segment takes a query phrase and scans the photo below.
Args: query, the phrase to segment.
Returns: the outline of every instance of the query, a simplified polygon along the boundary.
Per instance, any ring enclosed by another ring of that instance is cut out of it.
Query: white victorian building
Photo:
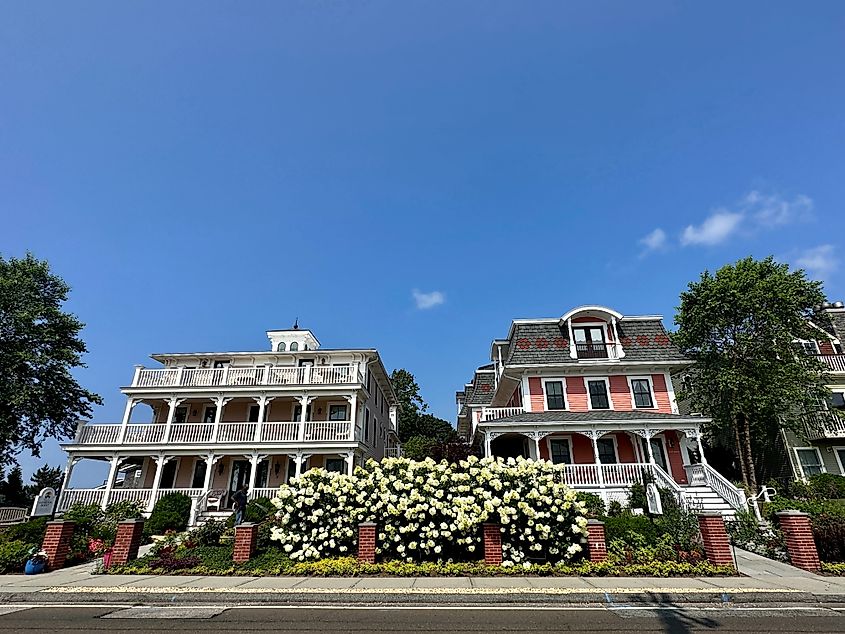
[[[74,439],[62,445],[69,458],[57,511],[62,512],[75,502],[107,504],[128,499],[142,502],[149,512],[162,494],[181,491],[194,499],[197,513],[229,509],[231,493],[246,484],[252,497],[272,496],[281,484],[314,466],[349,473],[366,459],[398,454],[397,401],[384,366],[376,349],[324,349],[309,330],[296,328],[266,332],[271,346],[268,351],[153,354],[152,358],[162,365],[156,368],[136,367],[131,384],[120,389],[128,397],[122,421],[114,424],[81,424]],[[73,467],[82,459],[108,461],[110,470],[104,485],[96,488],[74,488],[72,482]],[[144,405],[152,411],[146,423],[132,421],[133,409]]]

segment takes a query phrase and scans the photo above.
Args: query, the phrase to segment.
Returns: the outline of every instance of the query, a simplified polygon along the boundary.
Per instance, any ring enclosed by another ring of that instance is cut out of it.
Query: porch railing
[[[200,488],[172,488],[155,490],[148,488],[128,488],[116,487],[109,492],[107,500],[105,487],[89,489],[66,489],[61,492],[57,506],[57,511],[64,512],[77,503],[88,505],[93,504],[102,505],[105,499],[107,504],[128,501],[140,502],[146,512],[151,511],[156,502],[164,496],[171,493],[180,493],[192,498],[199,498],[204,494],[204,490]]]
[[[78,503],[87,505],[92,504],[101,505],[104,498],[105,492],[105,488],[95,488],[93,489],[70,489],[62,490],[59,499],[57,506],[57,512],[64,512],[74,504]]]
[[[174,369],[152,368],[139,368],[136,372],[131,387],[151,388],[170,387],[264,386],[301,385],[327,385],[363,383],[363,377],[357,364],[350,365],[280,366],[259,366],[212,368],[182,368]]]
[[[215,443],[260,443],[297,442],[300,437],[300,421],[281,421],[277,422],[221,422],[218,426],[215,440],[215,425],[211,423],[172,423],[168,435],[166,423],[127,424],[122,443],[120,439],[122,427],[118,424],[81,425],[73,442],[80,445],[204,444]],[[305,421],[303,442],[323,441],[352,441],[351,421]]]
[[[835,372],[845,372],[845,354],[838,355],[818,355],[819,360],[825,364],[830,371]]]
[[[618,359],[617,346],[613,343],[605,343],[596,342],[592,343],[575,343],[576,354],[578,359]]]
[[[809,415],[805,418],[808,438],[813,439],[832,438],[845,437],[845,412],[839,413],[831,411],[821,411]]]
[[[520,406],[521,407],[512,407],[490,408],[486,407],[482,408],[481,421],[488,421],[495,420],[507,417],[519,415],[524,413],[524,408]]]
[[[279,491],[279,487],[265,487],[263,488],[256,488],[252,490],[249,494],[249,499],[263,498],[275,498]]]
[[[714,469],[708,465],[701,464],[685,465],[688,480],[691,486],[700,486],[705,485],[709,487],[727,502],[736,511],[743,511],[748,510],[748,503],[744,492],[735,486]]]

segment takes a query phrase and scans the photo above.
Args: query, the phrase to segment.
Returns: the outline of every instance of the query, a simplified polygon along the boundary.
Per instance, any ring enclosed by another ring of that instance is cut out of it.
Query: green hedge
[[[18,541],[9,541],[0,544],[0,573],[5,574],[22,572],[25,564],[31,552],[36,546],[35,544]]]
[[[190,518],[191,500],[188,496],[180,493],[171,493],[164,496],[157,501],[149,518],[145,524],[144,531],[145,535],[162,535],[170,531],[185,531]]]

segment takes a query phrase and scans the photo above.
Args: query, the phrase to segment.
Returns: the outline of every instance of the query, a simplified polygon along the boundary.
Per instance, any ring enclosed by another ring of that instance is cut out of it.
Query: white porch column
[[[128,397],[121,424],[121,428],[119,433],[118,442],[122,444],[125,440],[127,428],[131,417],[132,412],[136,403],[135,399]]]
[[[172,458],[162,455],[160,455],[155,458],[156,462],[156,471],[152,488],[150,502],[147,511],[150,513],[153,509],[157,500],[159,490],[164,466]]]
[[[266,410],[270,399],[265,395],[258,397],[254,397],[254,399],[257,403],[259,407],[258,417],[254,437],[254,441],[257,443],[261,441],[261,432],[266,416]]]
[[[530,457],[535,461],[540,460],[540,447],[539,443],[541,436],[541,432],[537,431],[529,432],[528,436],[530,440],[529,453]]]
[[[173,421],[175,416],[175,411],[177,407],[184,399],[179,399],[175,397],[168,398],[168,413],[163,442],[167,443],[170,439]]]
[[[484,447],[485,457],[491,457],[491,442],[492,440],[488,432],[482,432],[484,437]]]
[[[79,462],[80,458],[76,457],[69,457],[67,463],[64,473],[63,479],[61,487],[61,491],[67,490],[70,486],[70,482],[75,465]]]
[[[357,391],[347,399],[350,405],[350,419],[349,440],[352,441],[355,439],[355,433],[357,417],[358,399]]]
[[[697,446],[701,463],[706,466],[708,465],[707,459],[706,459],[702,443],[700,429],[696,434],[696,438]]]
[[[349,451],[344,457],[346,463],[347,475],[352,477],[354,470],[354,459],[355,457],[354,452]]]
[[[113,486],[120,460],[118,456],[113,456],[110,462],[110,467],[102,503],[101,507],[104,511],[108,505],[109,499]]]
[[[211,485],[214,467],[219,458],[219,457],[212,453],[205,455],[206,468],[203,487],[203,498],[211,489]]]
[[[300,404],[301,410],[297,438],[298,442],[304,442],[305,438],[305,426],[307,418],[308,407],[313,397],[306,395],[300,396]]]
[[[268,456],[254,453],[249,456],[250,462],[250,473],[248,485],[248,496],[252,496],[256,483],[258,466],[262,460],[263,460]]]
[[[654,434],[650,430],[646,430],[646,444],[649,463],[655,464],[655,460],[651,440]]]
[[[294,458],[296,465],[295,478],[299,478],[302,473],[302,467],[305,462],[312,454],[307,454],[297,453]]]
[[[223,413],[223,409],[225,405],[231,399],[219,396],[212,400],[215,404],[215,419],[213,425],[212,438],[212,442],[216,442],[218,438],[219,428]]]
[[[605,487],[604,476],[597,441],[603,434],[600,431],[594,430],[587,434],[591,439],[596,467],[597,478],[599,487],[603,490]]]

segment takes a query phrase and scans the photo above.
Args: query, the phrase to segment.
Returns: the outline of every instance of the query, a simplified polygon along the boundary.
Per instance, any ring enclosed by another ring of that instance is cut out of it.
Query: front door
[[[671,475],[668,465],[663,437],[652,437],[651,442],[652,453],[656,464],[660,466],[666,473]],[[643,438],[641,440],[641,446],[644,458],[648,461],[648,449]]]
[[[216,406],[206,406],[204,412],[202,422],[205,423],[214,423],[216,416]]]
[[[179,460],[175,458],[166,462],[162,470],[161,480],[159,485],[161,489],[170,489],[174,488]]]
[[[234,460],[232,466],[229,488],[229,507],[231,507],[231,500],[234,493],[242,487],[249,484],[251,465],[249,460]]]

